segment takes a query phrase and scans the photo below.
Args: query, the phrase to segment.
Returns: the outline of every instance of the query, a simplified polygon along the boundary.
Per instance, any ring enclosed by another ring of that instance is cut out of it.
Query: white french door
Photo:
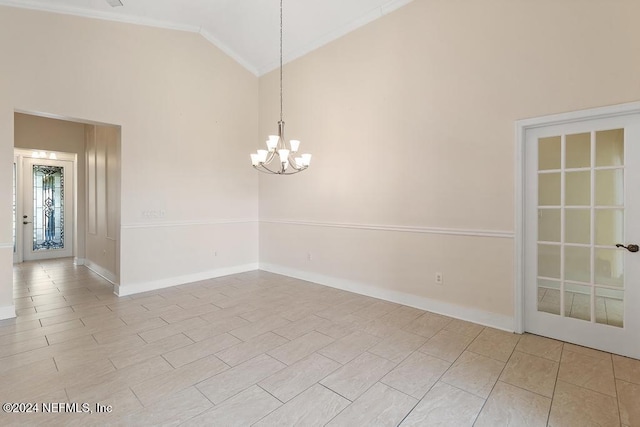
[[[524,329],[528,332],[640,359],[640,253],[636,245],[640,243],[640,112],[631,114],[601,115],[597,118],[566,120],[560,123],[528,127],[524,135],[525,172],[524,177]]]
[[[17,215],[16,226],[23,228],[16,234],[20,237],[22,260],[26,261],[73,256],[73,196],[74,170],[72,161],[22,157],[22,170],[18,177],[23,181],[17,188],[22,188],[22,197],[18,203],[20,213]]]

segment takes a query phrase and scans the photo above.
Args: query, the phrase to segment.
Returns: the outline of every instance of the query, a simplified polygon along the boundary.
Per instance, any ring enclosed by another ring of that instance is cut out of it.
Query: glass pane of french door
[[[538,139],[538,224],[537,247],[538,269],[537,279],[538,293],[538,311],[623,328],[624,286],[624,255],[614,244],[624,241],[624,128],[556,135]]]

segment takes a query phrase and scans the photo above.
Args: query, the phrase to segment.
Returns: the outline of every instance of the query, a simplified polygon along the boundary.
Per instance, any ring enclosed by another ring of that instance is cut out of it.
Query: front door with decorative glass
[[[22,170],[24,196],[22,206],[22,215],[17,220],[18,226],[23,227],[23,257],[24,261],[73,256],[73,162],[61,160],[55,160],[32,158],[24,158]]]

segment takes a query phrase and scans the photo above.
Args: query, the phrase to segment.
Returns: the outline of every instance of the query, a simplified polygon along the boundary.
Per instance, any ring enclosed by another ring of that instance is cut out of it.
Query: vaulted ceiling
[[[120,0],[124,6],[112,7],[107,0],[0,0],[0,5],[4,5],[27,8],[156,26],[200,33],[204,37],[231,56],[256,75],[261,75],[277,67],[279,63],[279,0]],[[286,62],[301,56],[339,37],[408,3],[413,0],[284,0],[284,57]]]

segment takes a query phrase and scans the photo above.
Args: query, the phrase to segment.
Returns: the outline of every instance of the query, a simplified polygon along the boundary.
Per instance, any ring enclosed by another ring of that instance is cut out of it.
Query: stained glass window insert
[[[33,250],[37,251],[41,250],[64,249],[64,168],[57,166],[35,165],[33,167],[34,204],[33,223]]]

